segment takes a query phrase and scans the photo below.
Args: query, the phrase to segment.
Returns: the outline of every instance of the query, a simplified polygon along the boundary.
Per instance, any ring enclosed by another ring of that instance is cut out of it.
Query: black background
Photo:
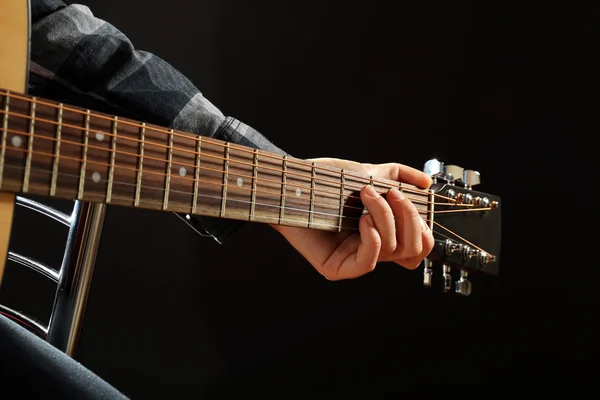
[[[596,42],[593,14],[585,8],[478,2],[415,2],[180,0],[84,1],[96,15],[113,23],[129,36],[136,47],[157,54],[185,73],[222,112],[250,124],[296,157],[336,157],[368,162],[399,162],[420,168],[429,157],[482,171],[482,189],[503,198],[503,242],[501,276],[491,280],[474,279],[474,295],[463,299],[421,286],[421,269],[413,272],[383,263],[371,274],[353,281],[329,282],[316,273],[275,231],[264,225],[248,225],[224,246],[198,236],[172,214],[117,208],[109,208],[77,359],[132,398],[195,397],[221,398],[233,393],[251,397],[273,394],[285,396],[307,386],[314,394],[367,392],[372,399],[390,392],[426,393],[423,383],[488,383],[506,388],[507,384],[587,382],[596,372],[598,329],[593,261],[586,258],[595,242],[575,223],[589,221],[596,210],[583,202],[581,172],[594,167],[582,152],[583,138],[598,134],[587,125],[597,102],[593,96]],[[2,294],[3,301],[40,316],[49,311],[54,287],[28,272],[9,264]],[[59,260],[62,236],[25,232],[38,219],[26,211],[18,211],[13,247],[39,256]]]

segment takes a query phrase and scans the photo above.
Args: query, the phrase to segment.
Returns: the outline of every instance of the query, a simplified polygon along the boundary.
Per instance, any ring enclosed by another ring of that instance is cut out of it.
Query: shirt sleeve
[[[283,155],[288,155],[256,130],[233,117],[226,116],[202,94],[188,78],[164,60],[151,53],[136,49],[128,38],[113,25],[95,16],[87,6],[76,4],[67,5],[61,0],[31,0],[31,49],[28,91],[32,94],[138,120],[268,151]],[[225,241],[246,222],[207,217],[176,214],[201,234],[212,237],[220,243]]]

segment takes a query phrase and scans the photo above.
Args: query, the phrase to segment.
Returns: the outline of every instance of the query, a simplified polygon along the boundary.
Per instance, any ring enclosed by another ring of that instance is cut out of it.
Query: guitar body
[[[12,91],[25,93],[27,89],[27,83],[29,56],[29,30],[30,26],[29,7],[29,2],[25,0],[2,0],[2,7],[0,7],[0,86]],[[15,202],[15,193],[0,191],[0,285],[1,285],[9,248]]]

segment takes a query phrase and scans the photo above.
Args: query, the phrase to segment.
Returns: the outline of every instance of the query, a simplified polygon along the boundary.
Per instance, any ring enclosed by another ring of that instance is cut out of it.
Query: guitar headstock
[[[481,183],[481,177],[479,172],[454,165],[447,165],[435,159],[425,163],[424,172],[431,176],[434,182],[431,188],[433,192],[432,216],[434,221],[430,223],[435,241],[435,246],[425,262],[424,277],[424,286],[432,286],[433,263],[441,264],[444,291],[451,291],[453,270],[460,270],[460,277],[455,284],[455,291],[459,294],[468,296],[471,292],[471,283],[467,278],[470,273],[495,275],[499,274],[499,258],[501,246],[501,222],[500,197],[472,189]]]

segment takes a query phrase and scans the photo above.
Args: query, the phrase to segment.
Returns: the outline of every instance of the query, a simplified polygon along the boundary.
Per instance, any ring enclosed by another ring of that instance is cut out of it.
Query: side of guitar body
[[[0,87],[20,92],[26,92],[29,55],[29,28],[30,24],[29,11],[29,2],[25,0],[2,0],[2,7],[0,7]],[[0,285],[1,285],[7,258],[13,219],[15,200],[15,193],[0,192]]]

